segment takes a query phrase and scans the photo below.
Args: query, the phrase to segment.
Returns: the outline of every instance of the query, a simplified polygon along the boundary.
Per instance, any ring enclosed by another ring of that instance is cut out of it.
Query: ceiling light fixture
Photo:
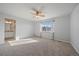
[[[32,12],[33,10],[32,15],[36,18],[45,17],[45,15],[42,8],[32,8]]]

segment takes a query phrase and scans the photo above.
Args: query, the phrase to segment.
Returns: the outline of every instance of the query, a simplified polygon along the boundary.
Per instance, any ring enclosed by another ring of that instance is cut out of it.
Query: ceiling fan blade
[[[38,9],[32,8],[32,10],[36,12],[37,10]]]
[[[33,15],[37,15],[36,11],[32,11],[31,14]]]
[[[45,17],[45,15],[40,15],[41,17]]]

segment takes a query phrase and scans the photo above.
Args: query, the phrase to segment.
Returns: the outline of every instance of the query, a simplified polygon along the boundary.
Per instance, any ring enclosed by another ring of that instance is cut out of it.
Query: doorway
[[[15,37],[16,33],[16,21],[12,19],[5,18],[5,41],[8,41],[15,40],[15,39],[16,35]]]

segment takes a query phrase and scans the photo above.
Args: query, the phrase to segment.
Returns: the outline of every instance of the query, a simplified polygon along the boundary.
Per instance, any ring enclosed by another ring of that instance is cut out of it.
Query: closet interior
[[[6,42],[8,40],[14,40],[15,39],[16,29],[16,21],[12,19],[5,18],[5,38]]]

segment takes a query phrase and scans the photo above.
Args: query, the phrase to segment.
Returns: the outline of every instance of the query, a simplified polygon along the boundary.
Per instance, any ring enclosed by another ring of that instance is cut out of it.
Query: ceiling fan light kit
[[[32,15],[36,18],[45,17],[45,15],[42,9],[40,8],[32,8],[33,12]]]

